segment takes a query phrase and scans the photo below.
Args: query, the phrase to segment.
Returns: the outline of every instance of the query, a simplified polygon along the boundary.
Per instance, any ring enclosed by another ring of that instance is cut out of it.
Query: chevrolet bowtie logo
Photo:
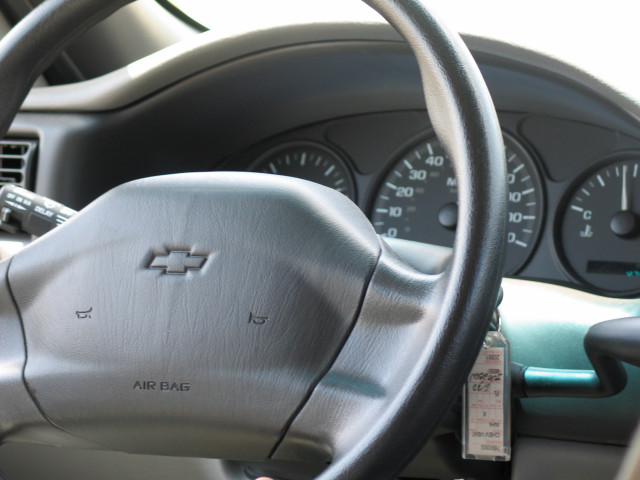
[[[206,256],[192,256],[188,251],[172,251],[167,255],[156,255],[153,259],[149,267],[155,269],[164,269],[166,274],[186,274],[188,270],[197,270],[201,269],[208,257]]]

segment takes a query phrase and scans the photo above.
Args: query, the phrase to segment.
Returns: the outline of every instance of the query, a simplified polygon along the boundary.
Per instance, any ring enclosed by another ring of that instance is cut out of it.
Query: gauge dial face
[[[608,293],[627,295],[640,291],[640,153],[619,156],[613,161],[601,167],[575,187],[567,200],[559,227],[559,240],[564,259],[570,273],[578,279]]]
[[[355,190],[352,178],[344,162],[337,153],[322,145],[310,142],[292,142],[277,147],[268,151],[257,160],[252,169],[254,171],[295,177],[321,184],[339,191],[352,200],[355,200]]]
[[[374,200],[371,216],[376,231],[383,236],[395,237],[449,247],[453,245],[457,220],[457,184],[452,165],[437,137],[431,137],[414,145],[405,152],[393,166],[381,183]],[[504,139],[507,162],[509,191],[507,234],[507,248],[504,270],[505,274],[513,274],[524,265],[532,251],[541,228],[544,198],[539,176],[533,162],[526,152],[514,139],[505,135]]]

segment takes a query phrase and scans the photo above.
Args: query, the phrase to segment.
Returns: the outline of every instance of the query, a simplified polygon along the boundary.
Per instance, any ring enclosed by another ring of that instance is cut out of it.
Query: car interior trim
[[[388,24],[370,22],[328,23],[273,27],[253,32],[238,31],[235,35],[222,35],[209,31],[177,43],[117,70],[97,78],[71,85],[33,88],[22,105],[21,111],[64,112],[92,112],[107,111],[125,107],[177,82],[202,71],[248,55],[279,48],[315,43],[357,41],[392,42],[403,43],[401,37]],[[462,35],[463,40],[481,63],[488,59],[513,66],[519,65],[556,79],[565,78],[581,86],[587,91],[596,93],[605,100],[620,105],[633,121],[640,119],[640,105],[627,96],[580,69],[535,51],[504,42],[468,35]],[[257,51],[254,45],[261,45]]]

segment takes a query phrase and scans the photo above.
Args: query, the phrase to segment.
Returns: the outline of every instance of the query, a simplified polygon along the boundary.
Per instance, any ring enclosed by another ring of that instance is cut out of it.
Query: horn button
[[[57,427],[99,445],[131,452],[215,457],[241,460],[267,458],[319,380],[327,372],[357,319],[362,299],[381,252],[378,238],[363,214],[343,195],[315,184],[291,178],[241,173],[171,175],[136,181],[117,188],[98,199],[69,222],[33,243],[11,260],[9,282],[23,321],[27,347],[26,384],[45,416]]]

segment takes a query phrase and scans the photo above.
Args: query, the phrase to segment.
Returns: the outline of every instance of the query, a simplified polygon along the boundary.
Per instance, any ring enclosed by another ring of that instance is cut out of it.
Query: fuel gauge
[[[595,287],[604,292],[624,296],[640,292],[640,152],[631,154],[617,155],[612,161],[600,168],[574,188],[565,206],[559,229],[559,241],[568,270],[580,280]]]

